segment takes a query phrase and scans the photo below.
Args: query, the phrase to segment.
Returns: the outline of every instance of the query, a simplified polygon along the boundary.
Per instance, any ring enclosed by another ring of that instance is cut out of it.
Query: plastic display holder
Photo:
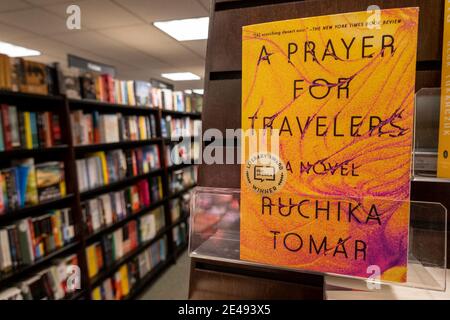
[[[450,179],[437,177],[437,160],[439,133],[440,109],[440,100],[441,92],[440,88],[421,88],[415,95],[414,135],[413,170],[413,181],[438,182],[450,182]]]
[[[318,274],[357,281],[364,283],[369,281],[374,284],[409,287],[440,291],[446,291],[446,277],[447,211],[445,207],[438,203],[409,201],[410,212],[407,278],[406,282],[396,283],[379,280],[348,276],[331,273],[319,273],[304,269],[290,268],[245,261],[240,259],[240,189],[196,187],[191,198],[191,205],[189,251],[191,257],[195,258],[227,262],[237,264],[250,265],[268,268],[285,269],[306,273]],[[385,201],[386,205],[395,204],[396,200],[378,199],[376,201]],[[327,195],[326,199],[334,198]]]

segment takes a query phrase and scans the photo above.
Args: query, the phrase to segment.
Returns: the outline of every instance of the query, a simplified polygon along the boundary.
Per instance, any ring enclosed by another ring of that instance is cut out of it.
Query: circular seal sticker
[[[287,177],[287,171],[284,163],[277,155],[270,153],[256,153],[250,157],[246,164],[245,171],[245,180],[254,192],[264,194],[271,194],[281,189],[286,181]]]

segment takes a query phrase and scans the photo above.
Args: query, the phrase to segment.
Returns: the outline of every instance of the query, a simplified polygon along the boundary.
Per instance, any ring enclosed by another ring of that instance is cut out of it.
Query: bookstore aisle
[[[81,41],[72,41],[74,32],[66,23],[66,6],[58,8],[37,4],[30,9],[24,0],[22,8],[11,8],[17,18],[33,15],[39,17],[39,26],[30,19],[19,23],[22,40],[13,41],[19,28],[0,19],[0,34],[9,34],[13,44],[0,44],[0,300],[118,300],[159,297],[168,297],[157,280],[163,275],[162,282],[183,281],[183,290],[187,288],[188,262],[186,251],[188,243],[189,205],[192,190],[196,185],[201,132],[201,116],[203,104],[203,80],[197,75],[193,81],[181,81],[170,76],[187,70],[201,74],[204,67],[204,49],[186,56],[184,47],[168,35],[155,34],[156,27],[143,22],[133,1],[123,1],[120,7],[113,1],[102,1],[102,8],[92,2],[78,1],[86,18]],[[146,38],[150,43],[160,41],[171,48],[161,47],[145,54],[132,43],[123,44],[129,37],[127,30],[117,27],[114,34],[127,33],[121,41],[87,41],[100,35],[99,30],[125,18],[134,26],[145,28],[136,39]],[[70,39],[70,47],[63,39],[49,36],[44,40],[25,30],[40,30],[41,25]],[[197,6],[198,13],[191,12],[194,17],[209,14],[205,6]],[[200,40],[189,52],[205,47],[206,41]],[[166,8],[165,18],[179,15]],[[166,56],[167,50],[179,51],[178,55]],[[89,42],[89,50],[82,46],[85,41]],[[150,284],[155,284],[153,291],[148,291]],[[182,298],[181,291],[175,297]]]

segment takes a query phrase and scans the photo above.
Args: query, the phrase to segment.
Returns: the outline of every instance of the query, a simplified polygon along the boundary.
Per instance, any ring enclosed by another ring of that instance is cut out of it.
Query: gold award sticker
[[[245,179],[254,192],[262,194],[270,194],[280,190],[283,186],[287,179],[287,171],[284,163],[277,155],[270,153],[256,153],[250,157],[246,164],[245,171]]]

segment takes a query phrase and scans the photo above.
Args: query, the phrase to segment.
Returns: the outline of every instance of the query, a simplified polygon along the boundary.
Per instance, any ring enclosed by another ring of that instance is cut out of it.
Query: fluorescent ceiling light
[[[200,77],[190,72],[181,72],[179,73],[162,73],[161,76],[170,80],[175,81],[197,80],[200,80]]]
[[[10,43],[0,41],[0,53],[5,54],[11,57],[17,57],[36,56],[41,55],[41,52],[12,44]]]
[[[153,25],[164,32],[179,41],[199,40],[208,39],[208,33],[209,17],[201,17],[203,18],[198,18],[178,20],[167,21],[161,22],[154,22]]]
[[[202,95],[204,94],[204,89],[196,89],[192,90],[194,93]]]
[[[192,94],[192,90],[188,89],[183,91],[187,94]]]

